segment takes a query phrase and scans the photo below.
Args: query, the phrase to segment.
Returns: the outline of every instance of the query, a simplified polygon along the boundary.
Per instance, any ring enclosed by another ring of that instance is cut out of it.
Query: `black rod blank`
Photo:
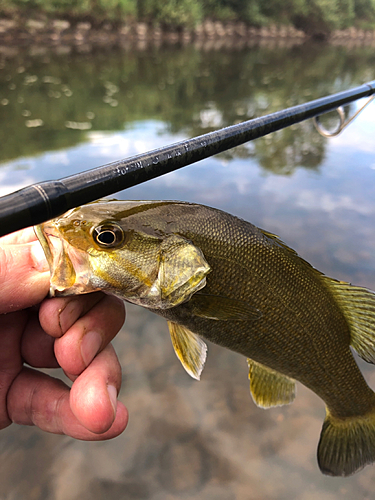
[[[117,161],[77,174],[57,180],[34,184],[0,198],[0,236],[57,217],[68,210],[160,176],[247,142],[305,120],[325,113],[359,99],[375,94],[375,80],[350,90],[338,93],[222,129],[126,159]]]

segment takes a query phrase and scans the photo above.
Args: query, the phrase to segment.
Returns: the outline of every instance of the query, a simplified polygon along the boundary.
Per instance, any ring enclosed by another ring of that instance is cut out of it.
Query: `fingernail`
[[[98,352],[100,348],[102,343],[102,339],[98,332],[94,331],[86,333],[82,340],[81,345],[81,354],[84,362],[87,367]]]
[[[110,400],[114,410],[114,414],[116,414],[117,404],[117,391],[116,387],[112,385],[108,385],[107,389],[109,397]]]
[[[41,272],[44,272],[49,270],[49,266],[45,256],[44,252],[40,243],[36,242],[31,245],[31,254],[34,264],[35,269]]]

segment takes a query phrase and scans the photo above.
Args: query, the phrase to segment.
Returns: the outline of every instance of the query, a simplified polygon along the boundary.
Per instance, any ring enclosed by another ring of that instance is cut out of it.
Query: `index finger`
[[[5,245],[9,245],[27,243],[38,240],[32,227],[28,227],[28,228],[20,230],[4,236],[0,238],[0,244],[1,246]]]
[[[5,242],[11,239],[7,237],[4,239],[0,239],[0,313],[7,313],[13,311],[20,310],[32,306],[41,302],[48,292],[49,288],[49,278],[48,265],[45,259],[41,245],[38,241],[34,241],[27,243],[21,243],[9,244]],[[21,240],[25,237],[30,239],[30,233],[28,232],[23,235],[16,235],[14,238]]]

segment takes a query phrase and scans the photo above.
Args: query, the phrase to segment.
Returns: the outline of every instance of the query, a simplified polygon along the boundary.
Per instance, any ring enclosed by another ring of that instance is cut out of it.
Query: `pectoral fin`
[[[248,303],[225,297],[212,295],[208,295],[199,293],[193,296],[190,300],[190,305],[192,306],[194,315],[208,319],[217,320],[235,320],[246,321],[259,319],[262,315],[260,311]]]
[[[288,404],[292,403],[295,397],[295,381],[292,379],[282,374],[248,358],[250,389],[254,402],[261,407],[266,408]]]
[[[186,371],[190,375],[195,379],[200,380],[200,376],[205,364],[207,353],[207,347],[204,341],[200,337],[184,327],[174,322],[168,321],[168,325],[173,346],[176,354]]]

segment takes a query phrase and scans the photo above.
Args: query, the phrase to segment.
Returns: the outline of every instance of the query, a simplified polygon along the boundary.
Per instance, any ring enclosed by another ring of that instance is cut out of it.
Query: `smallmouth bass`
[[[38,226],[35,230],[49,263],[51,275],[50,296],[64,296],[102,290],[149,309],[167,319],[174,349],[183,366],[192,377],[199,379],[205,362],[207,349],[204,339],[246,356],[248,365],[251,395],[258,406],[265,408],[292,403],[295,396],[295,380],[299,381],[323,399],[326,405],[326,415],[318,447],[318,464],[323,473],[336,476],[347,476],[375,461],[375,394],[367,385],[351,353],[350,346],[367,362],[375,363],[375,294],[369,290],[326,277],[305,261],[275,236],[245,221],[219,210],[196,204],[168,201],[109,201],[104,200],[70,210],[62,216]]]

